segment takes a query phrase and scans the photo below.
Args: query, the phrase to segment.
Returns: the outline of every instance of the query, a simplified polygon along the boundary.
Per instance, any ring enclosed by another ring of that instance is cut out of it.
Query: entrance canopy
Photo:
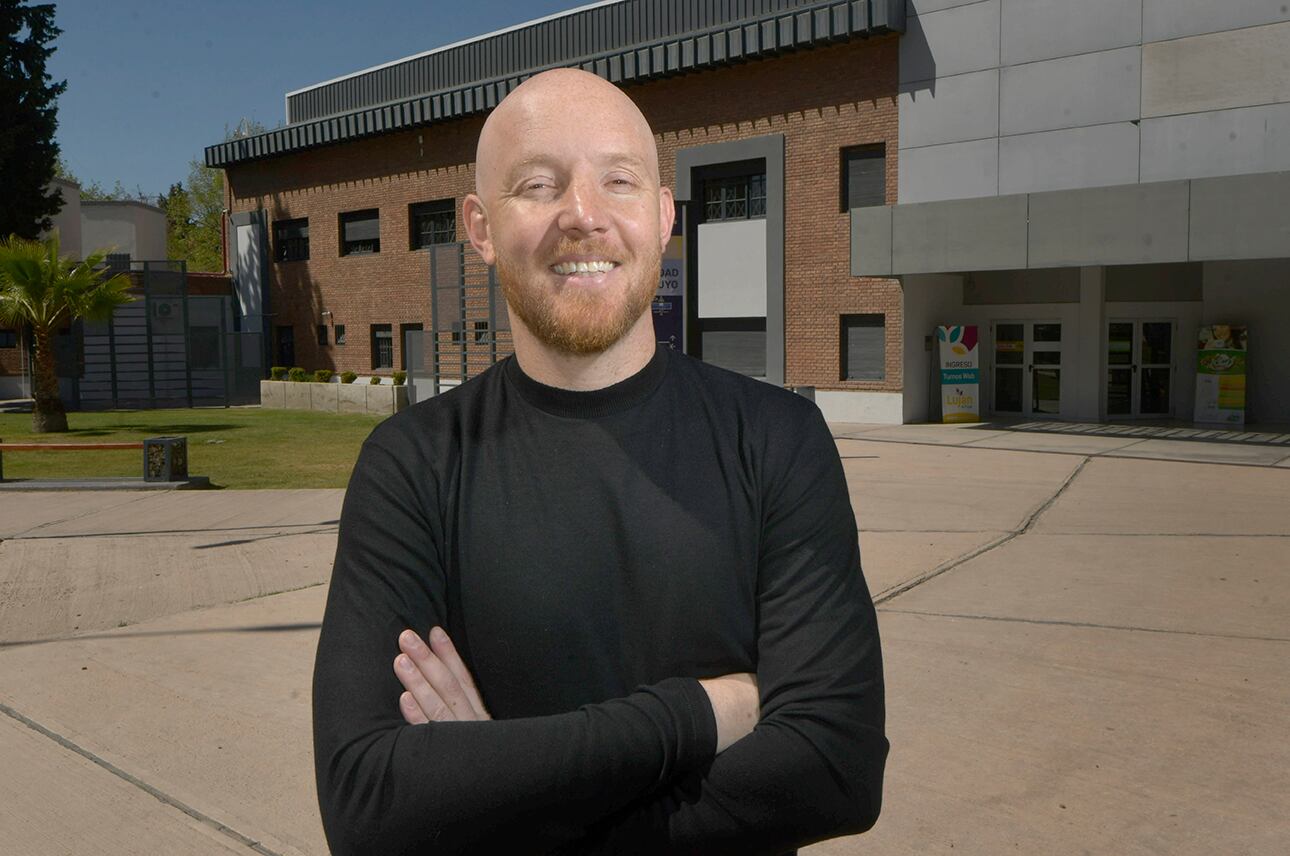
[[[855,276],[889,276],[970,271],[1145,264],[1286,257],[1290,242],[1290,171],[851,209],[851,273]]]

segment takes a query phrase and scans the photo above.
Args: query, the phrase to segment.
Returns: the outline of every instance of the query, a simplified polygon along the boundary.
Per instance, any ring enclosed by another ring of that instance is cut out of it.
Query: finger
[[[400,710],[406,722],[411,725],[426,724],[429,720],[415,698],[410,692],[405,691],[400,697],[399,704]]]
[[[428,721],[451,721],[457,719],[452,710],[430,684],[412,659],[405,654],[399,654],[394,660],[394,671],[400,682],[413,698]]]
[[[399,645],[404,654],[411,659],[438,696],[452,710],[454,720],[473,720],[479,718],[459,681],[456,677],[415,632],[408,630],[402,633],[399,638]]]
[[[459,654],[447,633],[437,626],[430,630],[429,638],[431,649],[456,677],[479,718],[484,719],[492,719],[484,705],[472,675]]]

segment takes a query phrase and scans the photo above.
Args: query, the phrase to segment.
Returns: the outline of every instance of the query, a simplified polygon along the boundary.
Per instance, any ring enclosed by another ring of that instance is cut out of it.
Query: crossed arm
[[[411,629],[401,632],[397,642],[401,653],[394,659],[394,672],[404,689],[399,699],[399,710],[408,725],[423,725],[431,722],[491,720],[481,698],[473,678],[447,634],[440,627],[434,627],[424,641]],[[751,732],[758,719],[759,703],[755,675],[742,673],[699,680],[712,707],[717,729],[717,754]]]

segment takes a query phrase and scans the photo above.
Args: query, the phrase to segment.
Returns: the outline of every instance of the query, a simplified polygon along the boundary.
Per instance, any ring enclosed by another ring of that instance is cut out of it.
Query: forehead
[[[631,102],[619,93],[592,90],[569,92],[541,92],[513,103],[497,129],[499,145],[494,148],[495,164],[503,174],[535,162],[550,162],[561,164],[583,161],[599,164],[614,162],[634,162],[649,166],[656,158],[654,141],[647,124]]]

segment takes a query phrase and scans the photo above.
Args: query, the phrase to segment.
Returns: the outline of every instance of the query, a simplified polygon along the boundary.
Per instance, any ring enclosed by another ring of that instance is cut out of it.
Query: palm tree
[[[57,332],[75,319],[107,320],[115,308],[134,299],[126,293],[131,284],[128,277],[120,274],[109,277],[103,265],[108,250],[96,251],[80,262],[59,255],[59,236],[56,231],[42,241],[25,240],[12,235],[0,244],[0,324],[13,327],[24,325],[30,330],[34,347],[33,365],[33,433],[66,432],[68,428],[65,410],[59,394],[54,337]]]

